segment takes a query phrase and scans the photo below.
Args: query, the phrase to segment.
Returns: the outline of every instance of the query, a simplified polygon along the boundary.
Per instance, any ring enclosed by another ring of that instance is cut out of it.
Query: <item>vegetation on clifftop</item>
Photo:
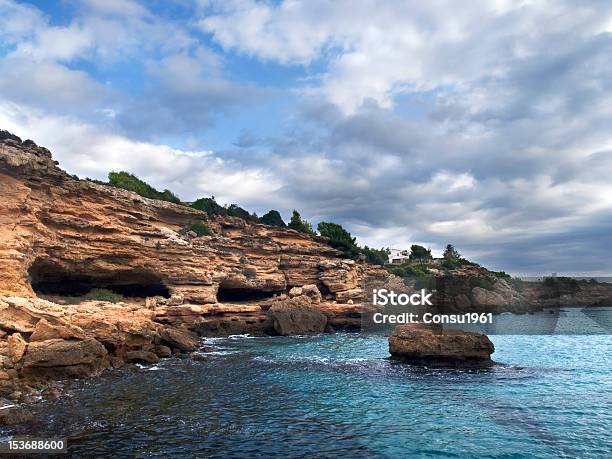
[[[186,205],[204,212],[210,216],[228,216],[237,217],[250,222],[292,229],[302,233],[313,235],[317,234],[310,223],[302,218],[299,212],[294,209],[288,225],[284,222],[279,211],[273,209],[259,217],[236,204],[220,205],[213,196],[200,198],[191,203],[183,203],[174,193],[167,189],[159,191],[133,174],[124,171],[108,173],[108,185],[135,192],[144,197],[172,202],[177,204]],[[340,224],[324,221],[317,225],[318,233],[327,239],[330,246],[339,250],[347,258],[364,260],[372,264],[386,266],[388,271],[401,277],[413,277],[422,278],[431,274],[427,266],[434,261],[430,249],[419,245],[412,245],[409,258],[405,263],[389,265],[389,248],[376,249],[366,246],[360,247],[355,238],[344,228]],[[473,263],[462,257],[452,244],[448,244],[444,252],[441,267],[448,269],[453,269]],[[211,229],[203,222],[199,221],[191,224],[188,228],[199,236],[212,235]],[[510,278],[505,272],[494,273],[499,277]]]
[[[167,189],[161,192],[151,186],[134,175],[124,171],[118,172],[110,172],[108,175],[108,184],[112,186],[134,192],[146,198],[162,200],[180,204],[181,202],[179,198],[173,193]]]
[[[292,213],[292,216],[288,225],[288,227],[295,230],[303,233],[315,235],[316,234],[313,229],[310,223],[302,219],[300,213],[294,209]]]
[[[270,226],[285,227],[287,226],[283,220],[280,214],[277,210],[271,210],[265,214],[259,219],[260,223],[265,224]]]
[[[317,228],[321,236],[327,237],[330,245],[339,250],[348,258],[355,258],[360,252],[359,248],[356,243],[356,238],[354,237],[340,225],[332,222],[320,222]]]

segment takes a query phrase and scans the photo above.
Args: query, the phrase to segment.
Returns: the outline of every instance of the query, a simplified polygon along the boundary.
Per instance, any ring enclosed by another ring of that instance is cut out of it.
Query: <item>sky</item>
[[[0,0],[0,127],[49,148],[65,170],[78,176],[104,179],[110,170],[128,170],[160,189],[169,188],[186,201],[212,195],[223,204],[236,203],[260,215],[277,208],[286,219],[295,208],[310,222],[333,221],[342,224],[364,245],[404,249],[417,242],[440,254],[446,243],[453,243],[463,255],[488,267],[519,275],[563,274],[611,275],[612,267],[612,1],[434,0],[430,1],[322,0],[297,1],[215,0],[73,0],[20,2]]]

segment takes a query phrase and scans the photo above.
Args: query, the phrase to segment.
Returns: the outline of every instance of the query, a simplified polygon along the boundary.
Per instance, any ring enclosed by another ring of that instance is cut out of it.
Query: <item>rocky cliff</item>
[[[388,276],[382,268],[345,259],[322,238],[283,228],[251,223],[235,217],[213,216],[187,206],[144,198],[138,194],[71,176],[58,167],[49,150],[0,131],[0,330],[0,393],[19,392],[20,384],[71,376],[87,376],[132,361],[154,362],[173,353],[192,352],[198,345],[198,335],[257,334],[288,334],[329,331],[340,328],[359,328],[360,322],[361,281],[368,276]],[[86,300],[85,294],[99,288],[122,295],[120,303]],[[213,235],[197,236],[189,227],[198,221],[208,225]]]
[[[0,215],[0,295],[35,297],[35,291],[51,294],[75,294],[94,288],[106,288],[131,296],[180,296],[184,302],[202,304],[263,299],[306,284],[315,284],[328,300],[345,302],[359,298],[359,280],[368,274],[382,274],[380,269],[340,258],[340,253],[329,247],[323,238],[287,229],[250,223],[234,217],[213,217],[187,206],[144,198],[134,193],[70,176],[58,167],[48,150],[29,141],[23,142],[11,138],[0,141],[0,189],[3,199]],[[196,221],[204,221],[213,232],[212,236],[195,237],[188,227]]]

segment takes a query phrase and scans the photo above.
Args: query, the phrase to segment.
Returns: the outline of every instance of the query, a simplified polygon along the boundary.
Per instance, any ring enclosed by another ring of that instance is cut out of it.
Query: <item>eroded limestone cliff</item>
[[[234,217],[210,217],[205,213],[189,207],[145,198],[131,192],[75,178],[60,169],[48,150],[29,142],[6,139],[0,142],[0,191],[3,197],[0,217],[0,294],[33,297],[36,289],[49,293],[66,293],[93,288],[110,288],[131,296],[175,295],[190,303],[206,304],[235,300],[259,299],[289,291],[293,287],[314,283],[329,300],[355,300],[360,296],[359,281],[368,274],[381,274],[381,269],[340,258],[340,253],[329,247],[322,238],[287,229],[250,223]],[[213,236],[193,237],[188,228],[195,221],[204,221],[212,230]]]
[[[369,276],[388,276],[382,268],[342,258],[323,238],[300,233],[293,230],[256,224],[232,217],[212,216],[188,206],[148,199],[131,192],[76,178],[61,170],[47,149],[6,134],[0,136],[0,287],[0,393],[18,393],[19,384],[71,376],[88,376],[130,361],[152,362],[175,353],[194,351],[198,344],[198,335],[222,335],[240,333],[287,334],[359,327],[362,279]],[[125,302],[73,301],[93,289],[107,289],[124,295]],[[205,222],[213,234],[199,237],[188,229],[194,222]]]

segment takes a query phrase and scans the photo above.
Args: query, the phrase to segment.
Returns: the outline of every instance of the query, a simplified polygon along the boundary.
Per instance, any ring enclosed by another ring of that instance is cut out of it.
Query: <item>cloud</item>
[[[38,28],[45,26],[46,22],[41,12],[37,9],[31,6],[14,2],[10,0],[0,0],[0,42],[5,46],[10,45],[14,45],[32,36]]]
[[[125,0],[72,2],[70,12],[62,21],[27,5],[0,0],[0,125],[50,147],[68,171],[102,178],[109,169],[130,169],[159,188],[171,188],[185,199],[213,194],[225,202],[235,202],[259,213],[275,207],[286,215],[294,207],[314,223],[330,219],[344,225],[368,245],[405,247],[418,242],[439,251],[451,241],[468,257],[497,269],[533,274],[545,272],[609,272],[612,267],[605,254],[612,227],[612,191],[608,173],[612,164],[612,29],[612,5],[608,2],[476,0],[468,3],[440,2],[308,1],[203,0],[168,9]]]
[[[112,95],[109,89],[93,80],[85,71],[73,70],[52,61],[36,62],[23,58],[10,57],[0,60],[0,99],[7,100],[44,109],[53,112],[64,112],[79,113],[86,115],[108,102]]]
[[[81,177],[104,179],[109,171],[128,170],[159,189],[170,188],[185,200],[193,200],[203,196],[215,195],[221,203],[235,203],[257,205],[264,201],[271,201],[274,194],[282,184],[262,168],[245,167],[238,163],[223,158],[211,151],[186,151],[163,145],[136,141],[109,132],[96,126],[65,117],[54,116],[24,108],[14,104],[0,104],[0,126],[24,138],[33,138],[40,144],[49,147],[62,168]]]
[[[137,57],[144,52],[159,50],[167,52],[177,52],[195,45],[197,41],[180,25],[155,15],[138,3],[127,0],[114,0],[110,1],[90,0],[74,2],[75,13],[66,25],[51,25],[49,17],[43,15],[39,10],[7,0],[0,0],[1,25],[5,31],[0,33],[0,37],[7,45],[16,45],[9,56],[22,58],[26,57],[36,61],[46,60],[70,62],[79,59],[88,59],[95,65],[100,66],[131,58]]]
[[[139,3],[126,0],[103,1],[91,0],[75,2],[73,15],[65,25],[51,25],[51,19],[33,8],[2,0],[0,9],[8,19],[5,25],[13,32],[10,37],[4,37],[5,55],[0,58],[0,99],[44,110],[60,115],[77,116],[85,121],[114,127],[117,132],[143,140],[157,141],[181,134],[193,136],[193,132],[209,128],[222,116],[261,101],[269,95],[270,91],[247,83],[232,81],[225,71],[223,57],[198,43],[184,24],[155,15]],[[135,91],[131,81],[127,91],[113,80],[100,81],[98,74],[105,74],[115,66],[123,67],[129,61],[121,80],[142,80]],[[78,65],[87,61],[87,66]]]
[[[139,136],[148,135],[153,136],[172,133],[187,133],[210,127],[219,116],[234,112],[238,109],[250,106],[269,97],[269,91],[265,88],[256,87],[250,84],[234,82],[224,77],[222,62],[216,54],[204,48],[199,47],[192,53],[170,54],[158,60],[147,61],[148,82],[144,86],[143,96],[126,101],[116,120],[130,135]]]
[[[369,99],[375,100],[381,107],[392,107],[397,94],[463,84],[483,77],[502,75],[511,69],[517,59],[539,53],[542,45],[552,45],[548,51],[566,42],[567,33],[577,40],[605,31],[609,27],[612,7],[601,2],[584,2],[579,6],[572,2],[508,2],[472,1],[467,4],[450,1],[432,2],[389,2],[340,0],[333,2],[315,0],[307,2],[283,1],[277,4],[252,0],[211,1],[198,25],[224,48],[287,64],[309,65],[323,57],[327,59],[327,68],[320,77],[321,85],[310,88],[310,93],[319,93],[348,112],[352,112]]]

